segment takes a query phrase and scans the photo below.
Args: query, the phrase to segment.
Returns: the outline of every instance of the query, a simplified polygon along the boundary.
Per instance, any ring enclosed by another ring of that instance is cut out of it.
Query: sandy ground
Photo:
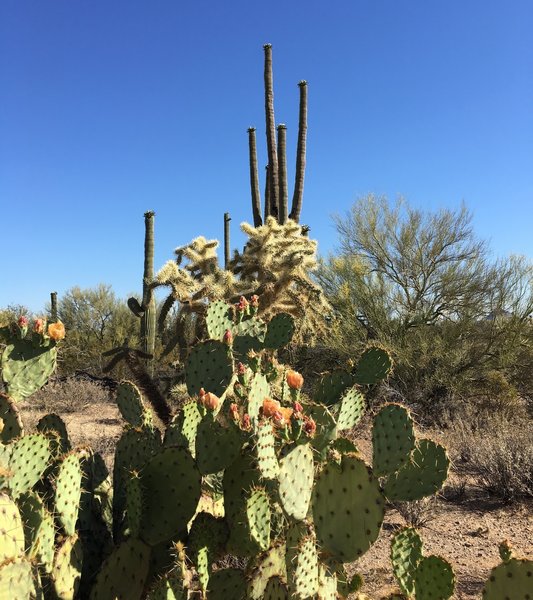
[[[439,498],[423,512],[427,522],[419,529],[423,539],[425,554],[438,554],[452,563],[457,580],[455,599],[468,600],[480,597],[484,581],[488,578],[491,568],[499,563],[498,544],[505,539],[510,541],[517,554],[533,559],[533,501],[526,501],[508,506],[493,501],[467,482],[461,482],[461,476],[452,472],[444,494],[449,496],[464,483],[464,491],[459,499],[449,500]],[[61,413],[74,445],[88,445],[102,453],[109,467],[112,465],[114,445],[122,430],[122,421],[115,405],[111,401],[86,404],[74,412]],[[396,589],[389,561],[390,539],[396,529],[407,522],[397,510],[393,508],[388,511],[380,536],[369,552],[356,563],[349,566],[349,572],[357,572],[363,575],[366,582],[362,591],[372,598],[377,598]],[[33,409],[30,403],[25,403],[21,409],[27,428],[31,429],[46,411]],[[357,440],[362,441],[359,447],[363,454],[369,454],[369,431],[358,432]]]

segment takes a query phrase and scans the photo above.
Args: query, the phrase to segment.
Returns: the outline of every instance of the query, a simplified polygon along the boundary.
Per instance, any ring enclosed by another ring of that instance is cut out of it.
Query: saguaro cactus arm
[[[303,80],[298,83],[300,94],[299,117],[299,125],[297,151],[295,177],[295,182],[290,218],[295,221],[299,222],[302,205],[306,160],[307,120],[307,82]]]
[[[256,227],[260,226],[263,224],[261,216],[261,202],[259,186],[259,179],[257,161],[257,156],[255,128],[252,127],[248,128],[249,144],[250,181],[252,201],[252,209],[254,225]]]
[[[278,138],[278,153],[279,175],[279,207],[278,222],[283,225],[286,222],[288,214],[288,190],[287,173],[286,150],[286,127],[283,123],[277,126]]]
[[[279,210],[279,194],[278,167],[278,160],[276,148],[276,134],[274,110],[273,76],[272,65],[272,48],[271,44],[264,44],[264,51],[265,55],[264,68],[265,102],[266,124],[266,130],[268,153],[270,184],[270,214],[277,217]]]

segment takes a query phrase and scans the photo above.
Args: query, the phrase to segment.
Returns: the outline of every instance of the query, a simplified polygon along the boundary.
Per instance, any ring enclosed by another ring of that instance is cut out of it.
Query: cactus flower
[[[238,407],[236,403],[231,403],[229,408],[231,417],[233,421],[238,422],[239,420],[239,414]]]
[[[23,315],[21,315],[18,319],[17,323],[20,328],[22,328],[27,327],[28,323],[28,318]]]
[[[38,334],[40,335],[44,334],[45,328],[45,321],[41,318],[37,318],[34,322],[33,327],[33,331]]]
[[[301,374],[293,370],[288,370],[286,374],[286,381],[289,387],[294,390],[299,390],[302,388],[304,380]]]
[[[293,412],[292,408],[285,408],[283,407],[278,410],[272,415],[272,419],[273,423],[276,428],[283,428],[287,426],[290,422]]]
[[[263,415],[268,418],[273,417],[275,413],[279,411],[281,407],[280,403],[277,401],[267,397],[263,400],[262,411]]]
[[[248,415],[247,413],[243,415],[243,429],[248,430],[251,428],[251,420],[249,414]]]
[[[216,395],[210,392],[205,392],[204,388],[201,388],[199,392],[199,403],[207,409],[210,410],[215,410],[219,406],[220,400]]]
[[[305,433],[310,437],[312,437],[315,435],[317,426],[316,427],[316,422],[311,417],[305,416],[304,417],[304,424],[303,428]]]
[[[61,321],[57,321],[56,323],[50,323],[48,326],[48,333],[49,337],[55,341],[59,341],[65,338],[65,327]]]

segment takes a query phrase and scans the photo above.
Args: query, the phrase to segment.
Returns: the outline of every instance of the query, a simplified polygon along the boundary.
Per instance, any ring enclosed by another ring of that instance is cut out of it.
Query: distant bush
[[[96,404],[110,401],[110,392],[102,385],[96,382],[85,379],[70,377],[62,381],[50,382],[43,388],[31,397],[31,402],[32,408],[50,413],[71,413],[81,411],[88,406]]]

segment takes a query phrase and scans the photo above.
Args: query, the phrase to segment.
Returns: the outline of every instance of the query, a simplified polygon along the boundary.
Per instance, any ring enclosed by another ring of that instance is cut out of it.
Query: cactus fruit
[[[0,443],[6,444],[18,437],[23,435],[23,426],[18,409],[14,400],[5,394],[0,392]]]
[[[379,484],[363,460],[356,455],[346,454],[341,457],[340,465],[333,461],[328,461],[317,477],[312,500],[313,514],[318,542],[324,550],[329,552],[343,562],[348,562],[356,559],[366,552],[378,536],[384,516],[384,499],[381,494]]]

